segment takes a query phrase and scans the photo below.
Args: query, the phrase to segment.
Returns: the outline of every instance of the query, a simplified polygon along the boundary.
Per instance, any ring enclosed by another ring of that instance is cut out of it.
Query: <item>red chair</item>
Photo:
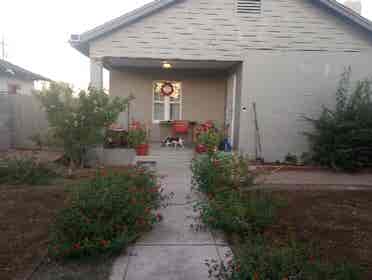
[[[189,130],[189,122],[187,121],[173,121],[172,124],[172,133],[175,138],[177,134],[188,134]]]

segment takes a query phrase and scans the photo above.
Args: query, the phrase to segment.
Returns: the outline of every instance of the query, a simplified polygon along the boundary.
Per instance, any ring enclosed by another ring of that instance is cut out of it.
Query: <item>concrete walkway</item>
[[[159,173],[166,176],[163,180],[165,191],[175,193],[170,206],[160,211],[165,219],[147,234],[128,250],[126,255],[121,256],[114,264],[110,280],[197,280],[208,279],[208,270],[204,263],[206,259],[213,259],[220,260],[229,250],[227,245],[219,235],[206,230],[196,232],[191,226],[199,223],[195,218],[199,215],[193,211],[193,204],[197,199],[197,195],[191,191],[191,178],[190,163],[192,156],[192,150],[174,150],[170,148],[153,150],[151,156],[142,160],[158,162],[156,166]]]

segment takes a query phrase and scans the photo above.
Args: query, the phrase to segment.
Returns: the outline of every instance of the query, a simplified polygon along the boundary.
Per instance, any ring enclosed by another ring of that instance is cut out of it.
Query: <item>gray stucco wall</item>
[[[252,102],[257,102],[258,119],[261,132],[264,158],[269,161],[283,160],[284,156],[289,152],[299,155],[308,149],[307,139],[301,133],[310,127],[301,119],[301,115],[315,116],[319,114],[322,104],[327,105],[334,104],[335,93],[341,74],[347,66],[351,65],[353,72],[353,80],[361,79],[372,76],[372,70],[371,63],[372,53],[329,53],[313,52],[309,53],[293,52],[248,52],[243,67],[243,77],[241,107],[248,107],[246,112],[240,112],[240,129],[239,146],[241,151],[254,157],[254,132]]]
[[[145,70],[141,71],[137,70],[112,70],[110,73],[110,94],[114,96],[128,96],[131,94],[136,98],[131,102],[130,109],[130,118],[153,125],[152,126],[151,136],[153,141],[159,141],[170,132],[164,131],[160,131],[158,124],[152,124],[152,106],[153,82],[159,80],[169,80],[180,81],[182,84],[182,119],[192,121],[201,121],[214,120],[223,126],[225,114],[226,82],[227,73],[218,73],[191,71],[181,71]],[[126,121],[125,118],[127,115],[125,112],[120,121],[125,125]]]
[[[114,32],[104,37],[99,38],[90,44],[90,57],[97,58],[106,56],[117,57],[128,57],[170,59],[199,59],[240,61],[244,57],[243,52],[247,50],[311,50],[344,51],[361,51],[371,48],[371,40],[355,26],[315,4],[313,0],[268,0],[262,1],[262,14],[236,14],[236,0],[187,0],[181,1]]]

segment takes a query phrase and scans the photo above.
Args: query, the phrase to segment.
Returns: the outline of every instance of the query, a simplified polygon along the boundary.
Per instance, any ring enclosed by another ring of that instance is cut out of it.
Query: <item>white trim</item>
[[[237,76],[235,72],[233,75],[233,90],[232,107],[232,111],[231,124],[231,128],[230,135],[231,146],[234,147],[234,143],[235,125],[235,118],[236,102],[237,84]]]
[[[182,112],[183,95],[182,82],[180,81],[166,81],[173,83],[179,83],[180,85],[180,95],[179,102],[170,101],[170,97],[166,96],[164,97],[164,101],[155,101],[155,94],[154,89],[155,83],[162,82],[166,80],[154,80],[152,84],[152,122],[153,124],[157,124],[161,122],[162,121],[169,121],[170,119],[170,105],[173,104],[179,104],[179,119],[182,120],[183,110]],[[162,104],[164,104],[164,119],[162,120],[156,120],[154,119],[155,107],[155,103]],[[165,117],[168,116],[168,118]]]
[[[164,103],[163,101],[164,107],[164,119],[165,121],[169,121],[170,119],[170,97],[168,96],[164,96]]]

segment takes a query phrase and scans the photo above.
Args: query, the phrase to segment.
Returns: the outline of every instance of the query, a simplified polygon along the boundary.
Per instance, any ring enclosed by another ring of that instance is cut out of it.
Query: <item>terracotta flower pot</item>
[[[136,150],[136,154],[139,156],[147,156],[149,153],[149,144],[141,144],[137,146],[135,150]]]

